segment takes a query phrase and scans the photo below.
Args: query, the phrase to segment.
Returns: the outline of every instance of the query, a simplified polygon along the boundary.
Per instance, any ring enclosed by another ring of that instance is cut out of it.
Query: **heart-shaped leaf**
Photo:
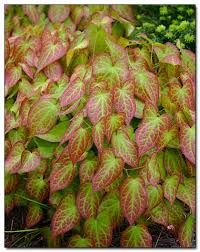
[[[20,173],[29,172],[35,170],[40,164],[41,159],[39,154],[38,151],[35,151],[31,152],[27,150],[26,150],[24,151],[23,151],[21,159],[21,166],[18,172]]]

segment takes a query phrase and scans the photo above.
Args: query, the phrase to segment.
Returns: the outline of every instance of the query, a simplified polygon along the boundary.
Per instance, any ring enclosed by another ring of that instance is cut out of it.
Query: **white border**
[[[1,39],[0,54],[1,84],[2,88],[0,90],[0,137],[1,143],[0,154],[1,152],[0,159],[1,168],[0,171],[0,184],[1,188],[0,193],[0,200],[1,204],[0,211],[0,246],[0,251],[7,251],[4,247],[4,201],[3,203],[4,195],[4,166],[3,168],[4,160],[4,114],[4,46],[4,4],[195,4],[197,9],[197,13],[199,15],[199,10],[200,2],[197,0],[175,0],[135,0],[129,1],[125,0],[121,1],[95,0],[88,1],[80,0],[70,0],[66,1],[60,0],[52,1],[54,0],[37,0],[33,1],[25,0],[27,1],[22,0],[18,1],[10,0],[1,0],[0,7],[1,12],[0,19],[0,26],[1,32],[0,41]],[[199,158],[197,158],[197,163],[196,167],[197,173],[197,208],[199,211],[200,193],[200,189],[198,185],[199,175],[198,169],[199,163]],[[198,35],[199,37],[199,29],[200,19],[197,15],[197,49],[196,51],[198,55],[197,60],[197,67],[200,65]],[[198,85],[197,86],[197,115],[199,115],[200,108],[199,89]],[[199,219],[199,215],[197,210],[197,238],[196,236],[197,244],[197,248],[199,248],[198,230]],[[199,130],[197,127],[197,144],[196,142],[197,150],[197,157],[199,153],[198,147],[200,142],[199,139],[200,137]],[[43,249],[28,249],[28,251],[39,251]],[[200,72],[197,70],[197,85],[199,78]],[[51,249],[51,251],[60,251],[60,249]],[[199,117],[197,116],[196,124],[198,125]],[[128,251],[125,249],[121,249],[120,247],[120,251]],[[24,249],[17,249],[17,251],[24,251]],[[174,249],[165,249],[165,251],[170,251]],[[64,248],[68,251],[74,251],[70,249]],[[100,251],[97,249],[91,249],[94,251]],[[144,250],[142,249],[138,249],[139,251]],[[193,249],[186,249],[189,251]],[[78,251],[82,249],[76,249]],[[113,248],[108,250],[114,250]]]

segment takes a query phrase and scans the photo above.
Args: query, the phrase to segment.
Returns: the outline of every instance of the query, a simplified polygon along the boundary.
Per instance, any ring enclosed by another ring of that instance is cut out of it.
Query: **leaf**
[[[195,78],[196,67],[195,62],[195,54],[191,51],[186,49],[182,49],[181,52],[182,67],[183,67],[185,71],[189,73],[194,80]]]
[[[108,149],[104,149],[101,156],[101,160],[100,165],[97,171],[93,177],[92,180],[93,187],[95,191],[98,191],[104,188],[109,185],[119,176],[122,171],[124,167],[124,163],[122,159],[115,156],[112,150],[113,149],[106,148]]]
[[[43,134],[49,131],[56,123],[57,119],[58,107],[54,99],[42,99],[34,103],[30,109],[28,116],[28,126],[31,133],[33,135]]]
[[[15,207],[15,203],[14,194],[6,194],[5,197],[5,212],[8,216],[13,209]]]
[[[112,239],[112,228],[109,217],[103,213],[102,214],[98,214],[96,218],[93,217],[86,220],[84,224],[84,233],[86,236],[87,237],[92,240],[93,246],[93,247],[97,248],[108,247],[111,245]]]
[[[60,80],[63,73],[63,69],[61,64],[57,61],[53,62],[53,63],[48,65],[48,66],[44,68],[44,72],[45,74],[48,78],[49,79],[54,82],[56,82]]]
[[[195,164],[195,124],[191,127],[184,125],[183,124],[180,128],[180,143],[182,152],[185,156],[191,163]]]
[[[176,197],[190,207],[191,210],[194,215],[195,211],[195,178],[186,178],[185,176],[184,181],[184,182],[179,184],[179,185]]]
[[[114,90],[114,105],[118,113],[125,113],[125,121],[128,126],[135,114],[136,108],[136,106],[134,98],[134,85],[132,80],[131,80],[126,82],[121,86],[123,87],[116,87]]]
[[[168,176],[165,180],[163,184],[164,195],[166,199],[168,199],[171,204],[172,206],[176,198],[176,195],[178,188],[180,180],[180,176],[176,175],[172,175],[174,176]]]
[[[107,80],[109,84],[110,88],[114,87],[115,83],[118,83],[123,82],[127,80],[129,76],[128,64],[127,64],[126,60],[116,60],[116,59],[112,61],[112,58],[108,55],[110,54],[101,54],[103,55],[99,55],[94,58],[92,68],[93,66],[93,73],[96,78],[100,78],[103,80]]]
[[[23,5],[23,10],[25,14],[26,15],[27,15],[30,20],[33,24],[37,24],[39,20],[40,16],[38,10],[36,6],[31,4],[25,4],[27,5]]]
[[[101,120],[104,116],[108,116],[112,111],[112,95],[111,93],[106,91],[101,91],[103,92],[96,93],[91,95],[87,103],[87,114],[90,120],[93,124],[95,124]]]
[[[68,6],[57,4],[53,5],[50,5],[48,12],[48,16],[49,20],[53,23],[57,23],[57,22],[61,23],[68,17],[70,12],[70,8]]]
[[[138,217],[143,213],[146,207],[147,201],[147,193],[144,182],[141,178],[137,177],[138,178],[132,178],[128,177],[122,184],[120,188],[120,197],[121,207],[124,215],[128,220],[131,225],[135,222]]]
[[[137,147],[134,141],[130,139],[128,135],[124,130],[120,129],[117,130],[117,131],[113,133],[111,142],[113,147],[113,150],[116,156],[121,157],[124,161],[126,163],[132,167],[134,168],[135,167],[138,165],[138,152]]]
[[[166,148],[164,154],[164,165],[167,171],[168,175],[181,174],[182,174],[183,165],[182,164],[182,157],[181,153],[177,150],[168,148]]]
[[[8,68],[7,68],[5,72],[5,86],[7,86],[7,88],[11,88],[11,87],[15,86],[20,79],[22,75],[22,71],[20,66],[13,66]]]
[[[49,142],[39,138],[35,137],[33,139],[35,143],[38,147],[39,155],[40,153],[41,158],[53,158],[54,152],[57,146],[57,143]]]
[[[76,132],[73,138],[72,137],[69,141],[68,149],[69,147],[69,153],[70,159],[71,159],[73,163],[76,163],[80,158],[86,150],[91,139],[91,135],[88,129],[85,129],[80,127]]]
[[[179,131],[177,125],[173,125],[172,127],[161,132],[160,138],[159,139],[157,143],[158,149],[160,150],[167,146],[167,147],[174,148],[179,148],[180,145],[179,140]]]
[[[158,102],[159,94],[159,81],[156,75],[153,74],[153,73],[146,70],[137,69],[139,70],[137,71],[132,71],[132,75],[135,81],[135,95],[140,99],[145,102],[147,101],[151,103],[155,106],[157,106]]]
[[[138,248],[152,247],[152,238],[146,226],[139,224],[137,225],[129,226],[126,230],[122,232],[120,240],[120,243],[123,248],[131,248],[140,247]]]
[[[27,182],[26,183],[26,190],[29,196],[34,199],[41,202],[45,199],[46,199],[48,195],[49,189],[48,181],[45,179],[40,175],[41,176],[33,177],[28,178]]]
[[[24,144],[21,142],[16,142],[12,147],[12,148],[5,161],[5,168],[6,172],[11,173],[16,173],[20,167],[21,162],[21,158],[22,154],[25,149]]]
[[[94,192],[92,187],[92,183],[88,182],[81,184],[80,187],[77,197],[77,206],[82,217],[86,219],[90,218],[91,217],[96,217],[97,212],[102,196],[102,192]]]
[[[109,143],[111,139],[113,133],[124,124],[124,114],[121,113],[119,114],[114,113],[110,115],[105,118],[105,134],[107,137]]]
[[[67,46],[64,46],[62,42],[59,40],[58,40],[55,42],[49,40],[49,41],[46,42],[43,48],[39,57],[37,66],[37,70],[36,74],[40,72],[41,70],[49,65],[54,62],[61,58],[66,54]]]
[[[159,205],[158,205],[150,211],[151,217],[153,221],[159,224],[163,225],[167,227],[168,225],[169,220],[169,216],[168,209],[164,201],[161,201]]]
[[[79,169],[79,173],[80,183],[83,184],[83,183],[92,181],[92,178],[97,169],[98,162],[96,158],[91,158],[93,159],[87,159],[83,160],[81,164]]]
[[[97,148],[99,153],[101,153],[103,150],[104,141],[105,129],[105,120],[103,117],[99,122],[94,125],[92,129],[92,133],[94,144],[95,144]]]
[[[159,184],[161,175],[160,176],[160,172],[157,160],[157,154],[155,153],[154,155],[153,153],[150,159],[147,163],[147,176],[148,180],[153,186],[157,186]]]
[[[139,156],[143,155],[144,153],[148,151],[153,147],[155,146],[159,138],[160,133],[166,128],[167,128],[170,120],[168,114],[164,114],[160,116],[158,116],[156,110],[153,105],[149,104],[145,106],[144,117],[142,122],[139,126],[136,131],[136,142],[138,146],[139,150]]]
[[[36,169],[40,164],[41,159],[39,154],[38,151],[35,151],[31,152],[27,150],[24,150],[22,154],[21,161],[21,166],[19,170],[18,169],[18,173],[21,173],[30,172]]]
[[[193,247],[192,244],[193,231],[194,225],[194,217],[191,215],[189,215],[186,220],[181,226],[178,233],[178,237],[180,244],[182,248],[189,248]]]
[[[149,185],[147,187],[147,201],[148,211],[152,209],[158,205],[163,199],[163,191],[162,186],[158,184],[157,186]]]
[[[87,238],[84,238],[79,235],[79,234],[75,234],[77,235],[74,235],[69,238],[68,245],[69,248],[92,248],[93,246],[91,239]]]
[[[74,194],[70,193],[67,193],[62,200],[55,212],[52,219],[51,226],[52,234],[54,238],[59,235],[64,233],[67,232],[73,228],[78,224],[80,220],[80,216],[76,205],[75,198]]]
[[[76,101],[82,97],[84,95],[85,91],[85,84],[81,79],[77,78],[72,82],[70,82],[69,86],[66,88],[61,97],[60,100],[61,107],[67,106],[68,105]]]
[[[76,131],[81,125],[83,123],[84,119],[85,116],[83,111],[81,111],[78,113],[73,117],[69,126],[66,130],[63,137],[61,141],[61,145],[62,144],[71,138]]]
[[[50,175],[49,177],[50,185],[50,192],[52,193],[65,188],[71,183],[75,176],[76,172],[76,166],[74,166],[71,160],[67,160],[62,162],[62,161],[55,163],[55,165],[54,165]]]
[[[117,227],[121,222],[123,219],[122,210],[121,210],[119,192],[117,191],[112,191],[108,193],[104,196],[104,197],[98,209],[98,213],[104,213],[108,215],[111,220],[111,221],[113,228]]]
[[[66,130],[69,126],[69,122],[70,121],[67,120],[63,121],[55,125],[51,130],[44,134],[40,134],[36,136],[47,141],[52,142],[60,142],[63,137]]]
[[[12,192],[15,191],[16,188],[19,182],[19,178],[17,174],[13,174],[5,173],[4,179],[5,193],[7,194]]]
[[[28,211],[26,217],[26,227],[29,228],[30,228],[34,226],[40,222],[43,217],[43,211],[41,207],[37,204],[33,203],[30,203],[28,206]]]

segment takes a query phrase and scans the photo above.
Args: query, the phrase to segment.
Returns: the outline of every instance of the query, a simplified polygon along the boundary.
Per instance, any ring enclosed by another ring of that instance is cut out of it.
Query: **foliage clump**
[[[152,247],[152,237],[148,227],[152,223],[160,224],[177,237],[182,247],[190,247],[194,225],[195,209],[195,54],[191,51],[177,47],[169,42],[163,44],[155,42],[143,34],[136,39],[128,38],[135,28],[135,22],[132,7],[127,5],[27,5],[19,6],[7,5],[5,12],[5,197],[5,210],[7,215],[16,207],[20,206],[27,210],[26,221],[26,228],[39,227],[49,247],[110,247],[112,243],[113,231],[120,227],[126,219],[129,226],[119,234],[121,247]],[[68,237],[65,243],[63,239],[64,234]]]

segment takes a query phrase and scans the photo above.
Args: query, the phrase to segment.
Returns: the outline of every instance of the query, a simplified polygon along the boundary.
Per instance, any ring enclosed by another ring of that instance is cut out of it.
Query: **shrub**
[[[113,230],[121,226],[125,220],[129,223],[128,227],[120,233],[121,247],[152,247],[152,237],[147,227],[152,223],[160,224],[177,237],[182,247],[191,247],[195,213],[195,57],[191,51],[177,47],[169,42],[163,44],[154,42],[143,34],[136,40],[127,39],[135,27],[132,9],[129,5],[102,5],[72,6],[56,5],[46,6],[22,5],[14,6],[10,5],[6,7],[5,52],[5,209],[7,216],[14,207],[21,206],[27,210],[26,221],[26,228],[40,227],[48,246],[89,247],[111,247]],[[66,245],[61,242],[65,233],[68,237]]]

